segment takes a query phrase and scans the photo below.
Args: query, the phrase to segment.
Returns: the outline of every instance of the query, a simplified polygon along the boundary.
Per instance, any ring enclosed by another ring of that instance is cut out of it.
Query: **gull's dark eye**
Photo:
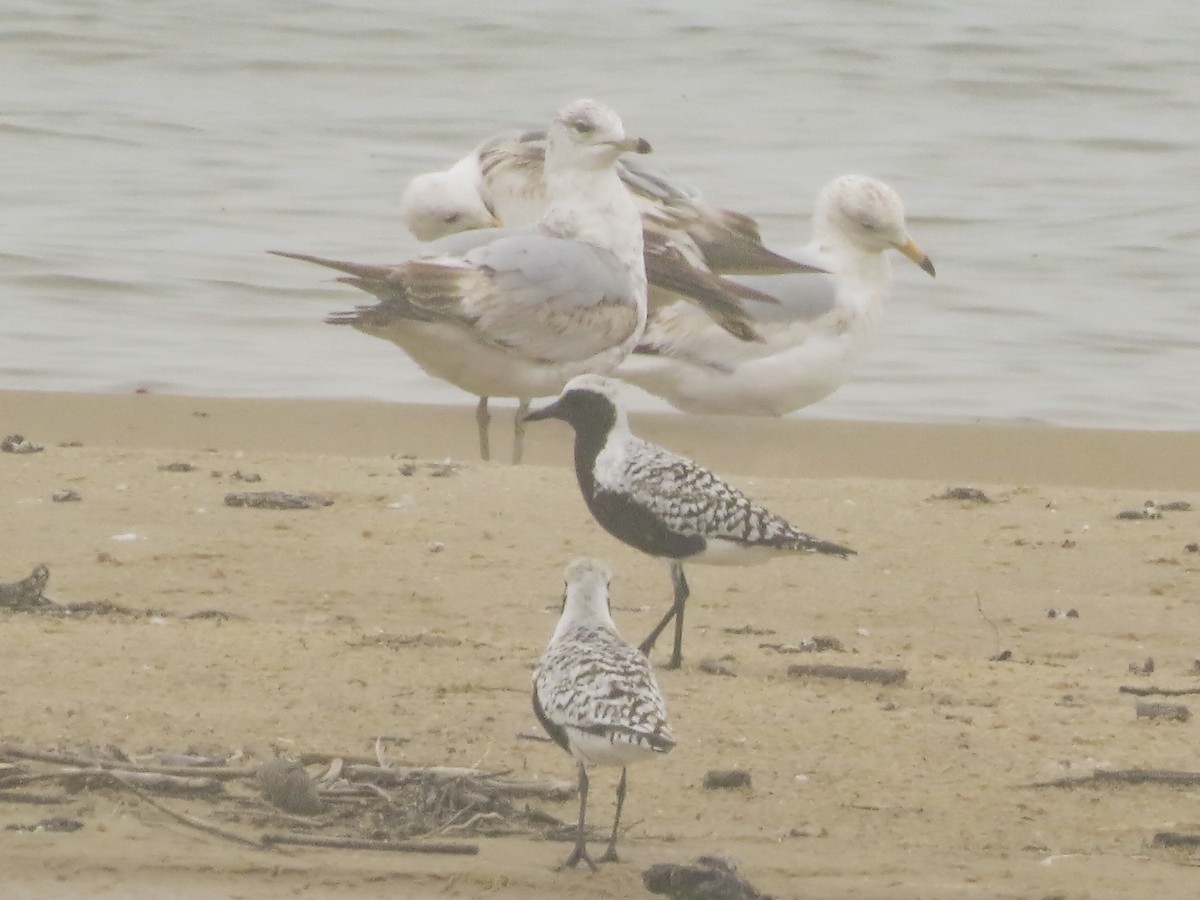
[[[861,227],[867,230],[876,230],[879,226],[877,222],[870,220],[862,220],[860,223]]]
[[[589,134],[595,131],[595,126],[589,122],[582,120],[577,120],[571,123],[571,127],[579,134]]]
[[[461,213],[456,211],[446,214],[443,218],[443,222],[448,225],[457,223],[461,217]]]

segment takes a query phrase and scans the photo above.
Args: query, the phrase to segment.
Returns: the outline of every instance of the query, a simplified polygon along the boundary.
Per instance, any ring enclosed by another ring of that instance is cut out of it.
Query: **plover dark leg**
[[[627,769],[622,767],[621,776],[618,784],[616,796],[616,809],[610,841],[604,855],[600,858],[599,862],[618,862],[619,858],[616,849],[620,817],[626,794],[627,782]]]
[[[667,668],[675,669],[681,666],[682,658],[681,645],[682,647],[683,612],[686,601],[690,595],[690,590],[684,573],[683,564],[676,560],[670,562],[673,591],[673,602],[669,610],[638,647],[642,652],[648,655],[662,632],[673,619],[676,623],[674,644],[671,661]]]
[[[580,808],[578,820],[576,843],[571,853],[559,868],[573,868],[581,861],[586,862],[592,871],[596,871],[597,867],[595,863],[589,856],[586,846],[586,810],[589,786],[589,779],[584,765],[581,761],[577,764],[578,774],[578,787],[580,798]]]

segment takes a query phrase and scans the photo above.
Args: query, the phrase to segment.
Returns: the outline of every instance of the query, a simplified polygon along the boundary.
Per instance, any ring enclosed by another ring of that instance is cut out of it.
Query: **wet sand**
[[[1188,853],[1153,845],[1156,831],[1200,828],[1195,789],[1155,785],[1030,787],[1035,782],[1110,768],[1195,770],[1195,722],[1139,719],[1122,685],[1199,688],[1192,620],[1200,593],[1200,512],[1166,512],[1161,519],[1117,520],[1146,500],[1199,502],[1200,435],[987,425],[946,426],[634,416],[635,430],[703,461],[802,528],[860,551],[853,560],[802,557],[739,570],[693,566],[684,669],[660,675],[680,744],[665,758],[631,769],[623,863],[589,871],[553,871],[569,846],[532,837],[478,838],[479,856],[463,858],[326,850],[274,852],[234,845],[181,825],[127,793],[94,788],[53,809],[0,801],[0,827],[65,813],[85,823],[70,835],[0,831],[0,867],[7,897],[246,897],[645,896],[640,873],[651,864],[725,853],[757,888],[778,897],[1194,897],[1200,882]],[[516,738],[535,726],[528,702],[529,672],[555,624],[563,564],[575,554],[599,555],[614,567],[614,614],[626,637],[637,642],[666,609],[667,568],[617,543],[589,519],[569,468],[569,431],[559,423],[531,424],[527,466],[478,462],[470,407],[0,392],[0,429],[46,445],[37,455],[0,454],[0,582],[16,581],[44,562],[52,572],[46,595],[59,603],[97,601],[165,611],[163,617],[63,619],[0,611],[4,678],[0,742],[30,748],[243,752],[250,759],[306,752],[371,755],[377,735],[403,737],[385,751],[390,764],[475,766],[544,779],[572,779],[573,763],[554,746]],[[225,507],[227,492],[264,489],[321,492],[335,501],[321,510],[277,511]],[[891,687],[787,675],[789,665],[815,663],[905,668],[907,681]],[[717,767],[749,770],[750,789],[706,791],[704,773]],[[592,822],[607,824],[616,772],[594,776]],[[843,652],[783,654],[765,644],[795,645],[818,634],[838,639]],[[407,476],[394,453],[462,464],[442,478],[422,462]],[[933,499],[958,484],[982,489],[994,503]],[[213,813],[207,801],[165,797],[162,803],[204,819]],[[497,456],[508,455],[508,418],[493,423]],[[182,619],[206,608],[237,614],[227,621]],[[530,802],[570,821],[575,803]],[[69,487],[81,501],[53,504],[51,494]],[[707,674],[703,660],[719,661],[732,675]],[[177,460],[195,465],[189,473],[159,468]],[[1130,672],[1152,658],[1152,675]]]

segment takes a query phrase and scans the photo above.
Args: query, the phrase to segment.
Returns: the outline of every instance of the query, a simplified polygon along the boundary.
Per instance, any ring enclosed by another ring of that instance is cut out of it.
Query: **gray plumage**
[[[544,171],[547,198],[541,218],[528,228],[486,229],[431,245],[421,256],[398,265],[368,265],[299,254],[282,254],[345,272],[347,282],[375,296],[379,303],[331,316],[328,322],[347,325],[397,344],[426,371],[480,397],[477,412],[481,457],[489,458],[489,396],[515,397],[520,402],[514,437],[514,461],[520,461],[523,435],[522,415],[532,397],[557,393],[569,378],[584,372],[610,371],[635,347],[646,322],[646,283],[641,222],[637,209],[613,169],[623,152],[649,153],[649,143],[627,136],[616,112],[590,100],[579,100],[561,109],[551,124]]]

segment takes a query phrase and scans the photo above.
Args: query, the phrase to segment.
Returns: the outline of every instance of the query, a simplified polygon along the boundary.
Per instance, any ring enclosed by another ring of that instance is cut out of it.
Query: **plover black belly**
[[[684,457],[637,437],[629,429],[626,415],[618,400],[618,381],[594,375],[581,375],[568,383],[557,401],[528,415],[530,421],[559,417],[575,429],[575,468],[581,491],[592,515],[612,535],[647,554],[670,560],[674,596],[672,606],[640,647],[647,654],[665,627],[675,620],[675,641],[669,667],[676,668],[681,664],[683,615],[689,589],[682,564],[686,561],[720,565],[747,565],[762,562],[782,553],[809,552],[848,557],[856,552],[846,547],[811,536],[753,501],[705,468]]]

